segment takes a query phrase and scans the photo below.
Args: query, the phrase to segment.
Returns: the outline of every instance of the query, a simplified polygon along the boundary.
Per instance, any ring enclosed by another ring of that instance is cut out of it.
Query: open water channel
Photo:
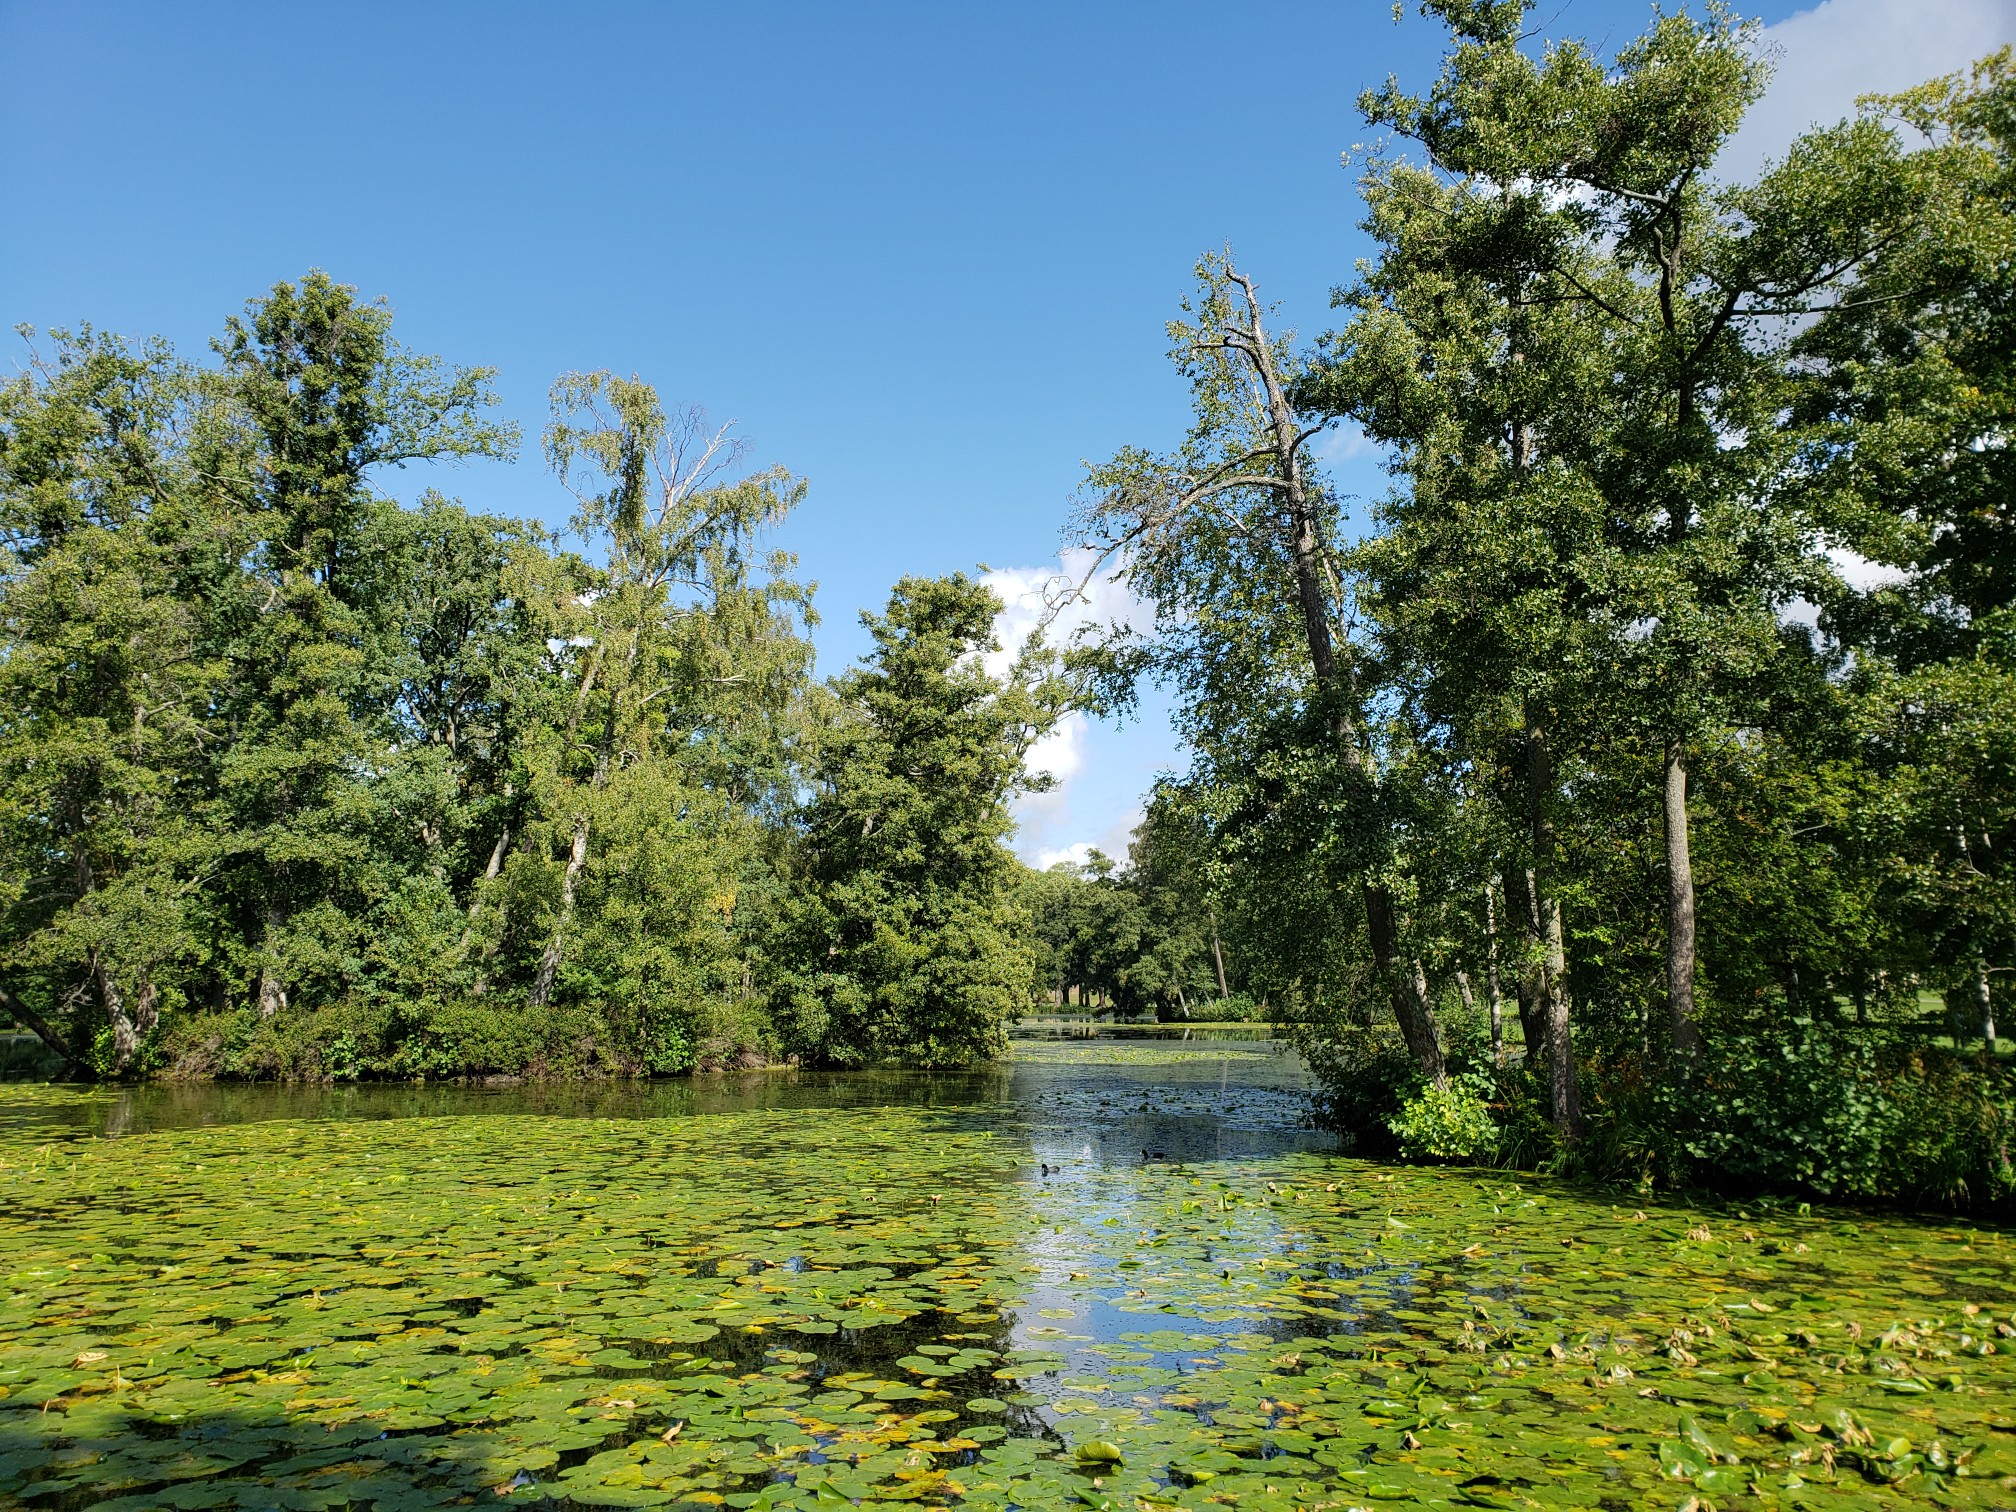
[[[783,1073],[606,1087],[85,1090],[0,1084],[0,1504],[37,1508],[844,1507],[1311,1509],[1369,1507],[2016,1507],[2016,1246],[2004,1232],[1961,1223],[1759,1206],[1713,1210],[1630,1200],[1503,1172],[1383,1167],[1342,1157],[1307,1122],[1307,1075],[1276,1042],[1195,1039],[1020,1042],[1010,1064],[961,1076]]]

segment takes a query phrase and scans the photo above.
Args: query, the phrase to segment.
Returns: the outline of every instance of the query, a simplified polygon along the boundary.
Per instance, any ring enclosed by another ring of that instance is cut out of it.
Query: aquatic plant
[[[0,1087],[0,1494],[28,1506],[413,1508],[454,1504],[830,1508],[895,1500],[925,1506],[1279,1509],[1395,1504],[1517,1507],[2007,1505],[2016,1486],[2016,1247],[1995,1231],[1785,1209],[1620,1208],[1569,1188],[1289,1152],[1238,1160],[1095,1161],[1082,1148],[1099,1099],[1115,1142],[1140,1119],[1178,1117],[1155,1091],[1149,1112],[1108,1082],[963,1107],[833,1107],[636,1118],[468,1115],[374,1121],[294,1118],[80,1138],[73,1122],[106,1094]]]

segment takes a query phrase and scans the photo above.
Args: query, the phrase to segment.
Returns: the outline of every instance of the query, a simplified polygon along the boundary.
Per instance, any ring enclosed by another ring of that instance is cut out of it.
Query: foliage
[[[1738,182],[1718,160],[1769,76],[1750,27],[1728,11],[1662,14],[1615,51],[1535,32],[1529,5],[1427,2],[1450,36],[1440,73],[1418,93],[1393,80],[1359,102],[1387,140],[1358,159],[1374,256],[1335,295],[1347,321],[1307,349],[1266,332],[1251,278],[1214,253],[1170,335],[1193,392],[1185,441],[1166,455],[1134,448],[1091,470],[1073,538],[1106,553],[1157,616],[1148,636],[1108,626],[1078,652],[1102,698],[1123,707],[1143,675],[1172,683],[1193,762],[1151,808],[1194,828],[1207,901],[1240,941],[1241,984],[1265,997],[1326,1084],[1330,1120],[1370,1151],[1458,1100],[1416,1096],[1466,1069],[1489,1075],[1501,1156],[1649,1181],[1958,1202],[2000,1199],[1996,1000],[2016,947],[2007,865],[2016,810],[2008,509],[2016,75],[2009,54],[1810,129],[1758,174]],[[1355,539],[1308,442],[1342,420],[1381,447],[1394,482]],[[1922,992],[1946,996],[1946,1031],[1982,1042],[1980,1062],[1938,1053],[1916,1021]],[[1415,1070],[1378,1025],[1388,1006]],[[1866,584],[1845,546],[1884,570]]]
[[[161,1072],[171,1078],[258,1082],[314,1082],[521,1077],[537,1080],[591,1076],[666,1074],[692,1069],[693,1053],[683,1034],[641,1047],[614,1027],[603,1013],[583,1005],[551,1005],[539,1010],[508,998],[490,997],[414,1005],[352,1002],[303,1013],[262,1018],[251,1008],[176,1017],[161,1028],[155,1050]]]
[[[579,555],[534,525],[474,513],[430,490],[406,508],[376,491],[389,467],[511,453],[516,432],[492,421],[488,370],[450,368],[397,346],[389,312],[319,272],[275,288],[227,325],[211,367],[88,331],[60,334],[0,391],[0,891],[0,1007],[85,1076],[393,1077],[610,1071],[662,1075],[778,1057],[963,1059],[997,1050],[999,1018],[1028,998],[1028,962],[1011,896],[1006,807],[1048,696],[982,678],[968,663],[998,607],[965,579],[903,587],[887,624],[884,671],[854,674],[821,701],[809,689],[811,600],[790,556],[759,544],[806,491],[782,468],[746,469],[744,444],[694,410],[669,414],[649,384],[601,372],[562,377],[543,450],[574,499]],[[837,971],[803,922],[883,862],[884,911]],[[835,981],[881,1009],[778,1025],[763,981]],[[902,817],[847,853],[825,833],[835,804],[880,805],[897,789]]]
[[[1124,1014],[1150,1014],[1165,1021],[1262,1017],[1250,1000],[1228,993],[1228,958],[1237,960],[1237,945],[1226,946],[1205,877],[1204,837],[1169,805],[1155,804],[1137,828],[1124,869],[1094,849],[1083,866],[1063,861],[1021,883],[1037,949],[1035,976],[1039,995],[1053,994],[1056,1004],[1101,1002]]]
[[[1473,1074],[1449,1077],[1443,1084],[1424,1083],[1405,1099],[1388,1125],[1402,1156],[1409,1159],[1448,1160],[1474,1163],[1486,1161],[1496,1150],[1499,1134],[1487,1101],[1494,1089],[1488,1077]]]
[[[1644,1121],[1663,1134],[1674,1177],[1685,1183],[1757,1191],[1804,1191],[1827,1197],[1988,1206],[2006,1202],[2016,1188],[2008,1147],[2016,1128],[2016,1081],[2006,1067],[1984,1068],[1978,1058],[1935,1050],[1897,1035],[1866,1035],[1801,1020],[1767,1035],[1723,1036],[1689,1073],[1653,1088]]]
[[[1032,965],[1016,886],[1016,864],[1003,843],[1012,828],[1008,799],[1039,784],[1023,765],[1029,745],[1055,718],[1054,690],[1038,665],[1022,661],[1000,677],[987,669],[1000,602],[986,587],[963,576],[900,581],[883,616],[863,616],[876,648],[863,665],[835,680],[808,766],[814,792],[804,810],[804,837],[795,861],[800,884],[781,908],[773,952],[775,1013],[787,1046],[808,1060],[830,1065],[899,1060],[933,1067],[990,1058],[1004,1048],[1004,1023],[1029,1003]]]

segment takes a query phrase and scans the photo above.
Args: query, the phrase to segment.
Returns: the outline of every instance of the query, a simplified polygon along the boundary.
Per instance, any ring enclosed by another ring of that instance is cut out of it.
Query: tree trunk
[[[1979,1011],[1980,1030],[1983,1041],[1984,1056],[1993,1056],[1997,1036],[1993,1010],[1992,994],[1989,974],[1985,965],[1978,965],[1976,971],[1976,995]]]
[[[1227,267],[1228,277],[1239,285],[1245,297],[1247,354],[1263,387],[1273,434],[1273,451],[1284,497],[1297,594],[1316,688],[1330,707],[1332,728],[1352,769],[1362,772],[1365,760],[1349,704],[1350,689],[1338,666],[1328,618],[1322,546],[1299,462],[1300,437],[1294,409],[1278,376],[1253,283]],[[1447,1085],[1446,1068],[1425,981],[1406,982],[1397,968],[1397,935],[1387,890],[1368,882],[1361,885],[1373,957],[1404,1039],[1425,1075],[1437,1086]]]
[[[575,817],[568,861],[564,870],[561,906],[552,938],[542,956],[529,999],[533,1005],[543,1007],[549,1001],[574,910],[578,879],[585,864],[591,818],[585,806]],[[588,784],[591,797],[605,787],[612,765],[624,692],[634,672],[639,652],[639,634],[633,629],[626,654],[622,681],[608,686],[605,692],[606,714],[603,728],[597,744],[595,765]],[[570,744],[586,705],[588,683],[592,682],[595,666],[593,662],[569,726]]]
[[[508,818],[501,827],[486,864],[481,880],[473,891],[466,915],[468,921],[462,940],[462,948],[466,950],[470,942],[472,930],[482,908],[485,886],[494,881],[501,869],[502,862],[507,852],[512,830]],[[508,801],[513,795],[513,786],[507,783],[503,795]]]
[[[123,1013],[114,1019],[115,1074],[122,1074],[132,1066],[146,1037],[159,1022],[158,989],[155,983],[149,981],[142,984],[130,1018]]]
[[[1527,960],[1515,985],[1518,1000],[1522,1035],[1528,1063],[1535,1066],[1544,1064],[1546,1048],[1544,998],[1542,983],[1543,933],[1534,870],[1529,867],[1524,870],[1526,910],[1524,919],[1527,936]]]
[[[1692,1055],[1700,1049],[1701,1041],[1695,1021],[1696,902],[1691,865],[1685,767],[1677,740],[1667,749],[1664,778],[1664,820],[1668,883],[1667,977],[1672,1047],[1682,1054]]]
[[[481,915],[487,887],[497,876],[506,847],[510,831],[507,824],[500,833],[483,876],[475,888],[466,916],[465,927],[459,945],[459,951],[465,959],[474,939],[476,925]],[[478,972],[472,983],[472,993],[481,997],[488,989],[488,969],[484,966]],[[478,960],[487,962],[491,952],[487,946],[481,953]]]
[[[112,1075],[123,1075],[132,1065],[146,1036],[158,1022],[158,988],[151,980],[143,983],[132,1013],[128,1013],[115,980],[94,951],[91,967],[103,1008],[109,1022],[113,1039],[113,1062],[110,1069]]]
[[[1544,1021],[1552,1118],[1563,1138],[1572,1140],[1580,1132],[1581,1114],[1565,976],[1565,933],[1558,896],[1552,888],[1555,836],[1552,816],[1554,777],[1546,731],[1530,709],[1527,713],[1528,805],[1534,863],[1531,882],[1541,954],[1539,978],[1542,991],[1539,1007]]]
[[[1366,885],[1363,892],[1376,969],[1389,988],[1389,1000],[1404,1041],[1426,1077],[1436,1086],[1446,1086],[1447,1074],[1425,981],[1416,962],[1415,981],[1404,981],[1394,954],[1394,932],[1390,911],[1390,899],[1385,890]]]
[[[1476,1004],[1469,977],[1467,971],[1459,970],[1454,973],[1460,995],[1466,1011],[1474,1013]]]
[[[266,917],[258,991],[258,1009],[261,1020],[270,1019],[286,1009],[288,1002],[286,993],[272,958],[274,936],[278,927],[278,914],[269,908]]]
[[[4,989],[0,989],[0,1009],[26,1027],[70,1066],[87,1077],[95,1076],[95,1070],[74,1051],[56,1030],[44,1019]]]
[[[480,916],[488,887],[500,873],[502,861],[507,851],[512,828],[508,821],[501,827],[481,880],[473,890],[459,949],[465,959],[473,941],[476,925]],[[481,996],[486,993],[489,983],[488,968],[481,966],[471,984],[472,995]],[[492,950],[487,945],[478,960],[486,963]],[[512,788],[508,783],[504,792],[507,798],[511,796]]]
[[[566,933],[573,913],[578,879],[585,862],[589,833],[589,817],[584,813],[576,816],[568,860],[564,871],[561,905],[553,934],[542,956],[531,991],[530,1000],[533,1006],[544,1007],[549,1000],[563,952]]]
[[[1226,972],[1216,916],[1214,908],[1210,913],[1212,949],[1218,988],[1221,1003],[1229,999]]]
[[[1487,984],[1491,1043],[1494,1065],[1502,1068],[1506,1061],[1503,1030],[1503,1000],[1500,976],[1495,910],[1491,883],[1487,880],[1484,887],[1485,918],[1487,941]]]

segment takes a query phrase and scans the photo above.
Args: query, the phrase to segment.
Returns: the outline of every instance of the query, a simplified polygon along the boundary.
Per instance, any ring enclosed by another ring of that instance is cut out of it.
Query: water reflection
[[[1310,1079],[1299,1057],[1278,1041],[1191,1038],[1180,1042],[1019,1043],[1009,1061],[963,1071],[866,1070],[821,1072],[784,1068],[667,1080],[536,1083],[307,1085],[168,1083],[98,1089],[52,1087],[46,1100],[27,1097],[0,1102],[0,1135],[121,1137],[167,1130],[281,1120],[367,1121],[470,1116],[659,1119],[777,1110],[898,1108],[946,1110],[1028,1136],[1036,1163],[1186,1161],[1250,1158],[1295,1149],[1328,1149],[1329,1141],[1310,1127]]]

